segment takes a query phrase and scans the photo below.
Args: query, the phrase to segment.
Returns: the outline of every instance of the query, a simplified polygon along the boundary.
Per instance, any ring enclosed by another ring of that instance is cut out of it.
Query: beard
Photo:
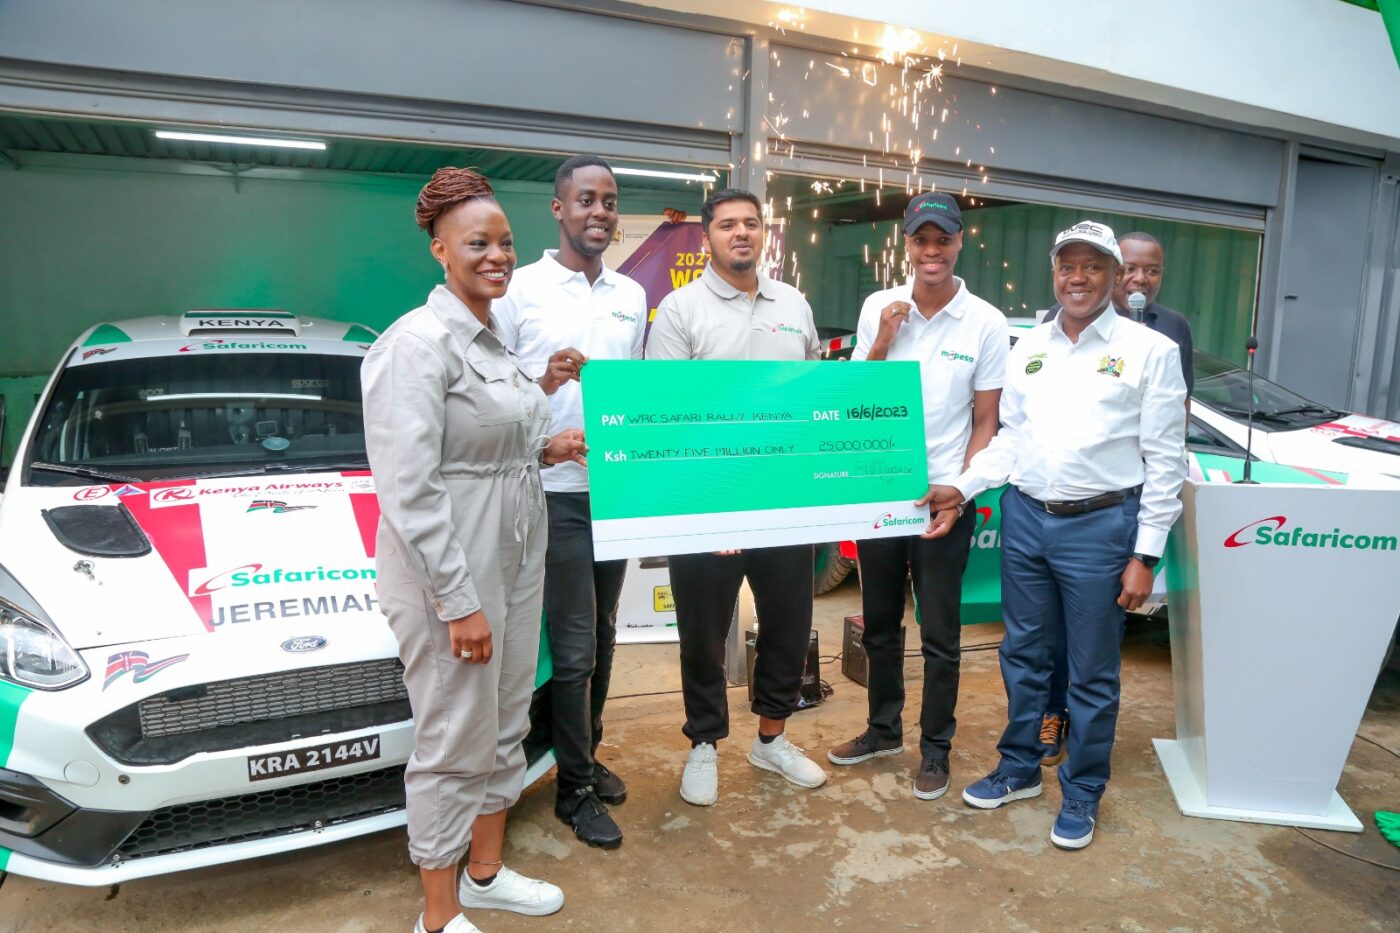
[[[730,271],[738,273],[745,273],[754,269],[757,264],[757,259],[736,260],[731,258],[726,264]]]
[[[572,248],[580,254],[591,259],[603,255],[611,242],[611,235],[603,245],[596,245],[588,241],[583,234],[565,234]]]

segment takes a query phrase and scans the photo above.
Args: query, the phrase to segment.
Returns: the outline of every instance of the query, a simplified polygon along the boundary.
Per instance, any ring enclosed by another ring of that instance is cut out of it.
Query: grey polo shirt
[[[810,306],[798,289],[760,274],[755,299],[722,279],[709,263],[699,278],[669,294],[660,302],[644,351],[648,359],[711,360],[818,360],[820,346]]]

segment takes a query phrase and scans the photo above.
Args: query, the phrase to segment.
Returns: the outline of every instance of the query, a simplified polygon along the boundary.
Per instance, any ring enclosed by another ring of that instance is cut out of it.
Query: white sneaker
[[[443,933],[481,933],[480,929],[471,923],[465,916],[458,914],[443,928]],[[420,915],[416,924],[414,933],[427,933],[422,913]]]
[[[564,895],[560,888],[547,882],[528,878],[502,866],[493,882],[488,886],[477,885],[464,870],[459,886],[459,901],[464,908],[475,909],[499,909],[534,916],[551,914],[560,910],[564,902]]]
[[[805,756],[802,750],[787,740],[785,734],[781,734],[765,745],[757,736],[748,757],[749,762],[758,767],[780,774],[792,783],[809,788],[819,787],[827,781],[827,774],[820,766]]]
[[[711,806],[717,801],[717,751],[715,745],[703,743],[691,748],[683,773],[680,791],[681,797],[688,803],[698,806]]]

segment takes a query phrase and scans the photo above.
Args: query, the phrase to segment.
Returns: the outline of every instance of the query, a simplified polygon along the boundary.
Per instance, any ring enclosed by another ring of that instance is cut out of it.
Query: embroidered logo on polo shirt
[[[1032,358],[1027,364],[1025,368],[1025,374],[1034,374],[1038,372],[1042,369],[1043,363],[1042,359]]]
[[[776,333],[783,333],[792,334],[805,337],[805,333],[801,329],[792,327],[782,323],[773,327],[771,332]]]
[[[630,315],[620,311],[611,311],[611,317],[622,322],[633,324],[637,322],[637,315]]]
[[[957,362],[975,363],[975,357],[965,354],[947,350],[942,350],[939,355],[943,358]]]
[[[1116,378],[1121,378],[1125,365],[1125,360],[1120,357],[1101,356],[1097,372],[1100,374],[1105,374],[1110,375]]]

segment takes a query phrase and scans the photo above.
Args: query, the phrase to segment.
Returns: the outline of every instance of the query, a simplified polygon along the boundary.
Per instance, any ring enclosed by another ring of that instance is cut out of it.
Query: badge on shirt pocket
[[[1031,356],[1025,367],[1025,373],[1032,376],[1043,368],[1044,358],[1048,355],[1044,353],[1039,353]]]
[[[1097,373],[1113,376],[1115,378],[1121,378],[1123,374],[1125,366],[1125,360],[1121,357],[1113,357],[1105,355],[1100,359]]]

